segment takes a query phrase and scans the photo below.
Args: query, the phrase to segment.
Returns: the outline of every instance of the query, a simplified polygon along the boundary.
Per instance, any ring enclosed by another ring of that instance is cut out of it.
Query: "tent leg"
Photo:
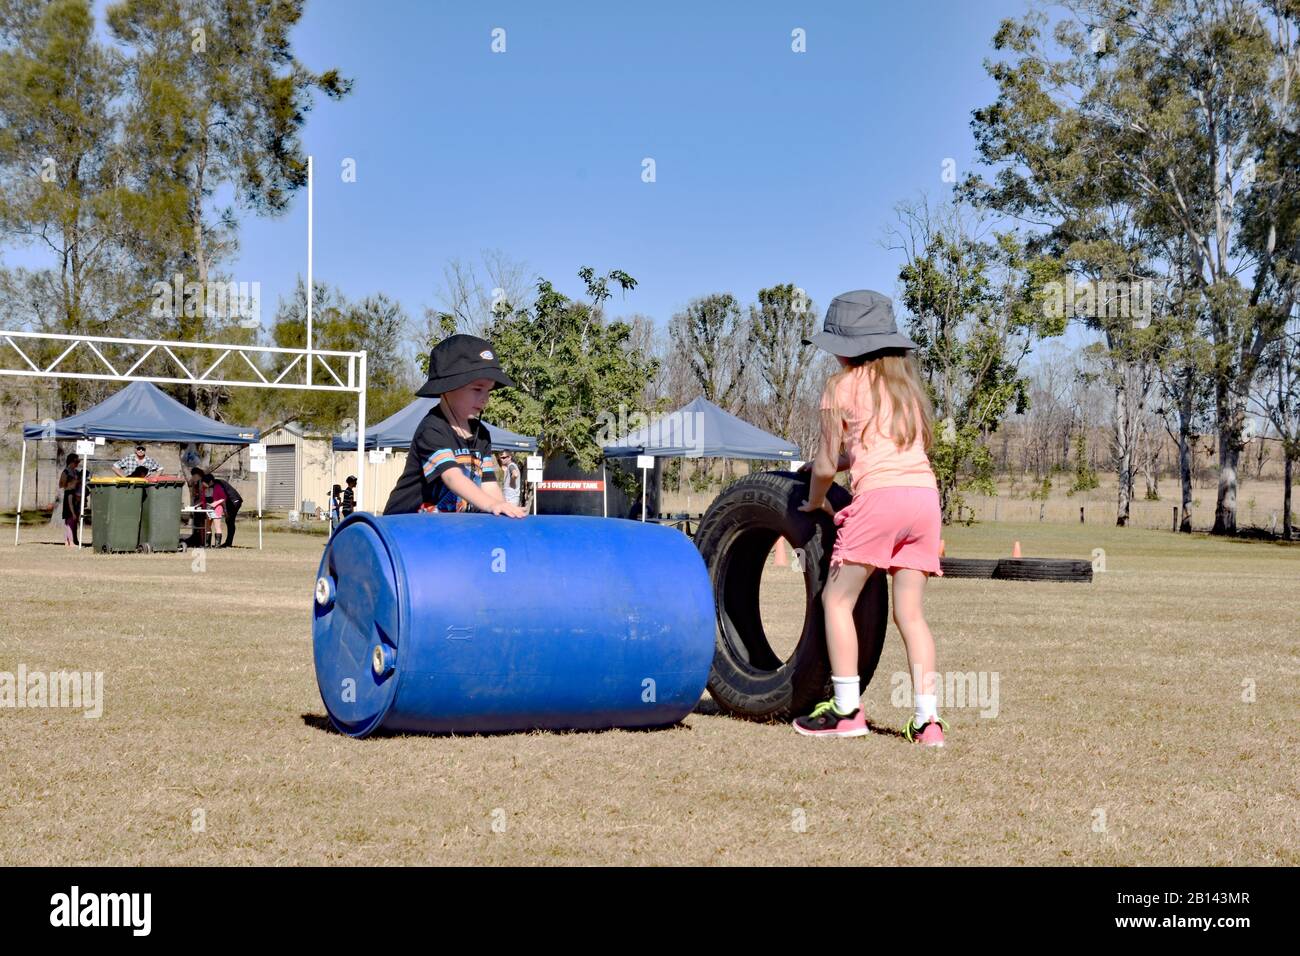
[[[358,484],[355,507],[359,510],[365,510],[365,460],[366,424],[367,358],[363,350],[359,357],[359,381],[356,461]]]
[[[15,547],[19,546],[19,538],[24,488],[26,454],[27,448],[27,442],[24,438],[22,445],[18,497],[16,512],[15,541]]]
[[[603,517],[608,517],[607,496],[607,482],[606,465],[604,461],[602,461],[602,486],[603,508]]]
[[[258,500],[258,511],[259,551],[263,549],[263,516],[262,512],[263,504],[263,485],[264,473],[259,471],[258,476],[257,498]]]
[[[81,462],[82,468],[80,511],[78,517],[78,525],[77,546],[79,551],[83,546],[84,540],[84,517],[86,488],[89,478],[89,474],[90,456],[84,456]]]

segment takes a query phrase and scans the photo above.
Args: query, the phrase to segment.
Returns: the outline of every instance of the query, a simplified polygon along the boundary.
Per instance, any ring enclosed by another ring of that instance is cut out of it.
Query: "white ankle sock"
[[[858,709],[860,702],[860,675],[850,676],[832,676],[835,708],[841,715],[847,715]]]
[[[918,693],[915,697],[915,726],[924,727],[926,723],[937,718],[937,694],[926,695]]]

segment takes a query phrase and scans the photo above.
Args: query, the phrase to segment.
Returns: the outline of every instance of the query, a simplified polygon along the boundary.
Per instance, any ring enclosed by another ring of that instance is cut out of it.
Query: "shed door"
[[[265,490],[265,506],[268,511],[287,511],[297,508],[296,495],[296,479],[297,465],[294,444],[270,445],[266,448],[267,466]]]

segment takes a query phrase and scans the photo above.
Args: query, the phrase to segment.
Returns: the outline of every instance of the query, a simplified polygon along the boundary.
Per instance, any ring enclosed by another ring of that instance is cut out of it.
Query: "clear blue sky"
[[[893,294],[900,261],[880,243],[896,202],[926,193],[940,199],[951,187],[941,180],[944,159],[954,159],[959,177],[973,165],[970,111],[992,101],[995,92],[981,65],[1000,19],[1024,14],[1027,0],[687,3],[509,3],[311,0],[293,38],[296,54],[313,69],[340,68],[356,85],[342,103],[318,97],[302,138],[315,163],[315,275],[355,298],[381,290],[400,301],[418,324],[424,305],[435,305],[444,264],[454,256],[472,262],[483,249],[498,249],[573,295],[581,291],[578,268],[625,269],[640,282],[633,294],[611,301],[612,314],[647,313],[663,324],[693,296],[728,290],[747,303],[761,287],[788,281],[804,288],[821,311],[841,291],[870,286]],[[306,268],[306,190],[282,217],[264,220],[242,212],[239,256],[224,265],[235,280],[261,282],[264,323]],[[3,258],[10,266],[42,262],[37,250],[9,250]],[[345,157],[356,160],[357,182],[344,184],[339,173]],[[492,53],[492,30],[506,30],[506,53]],[[791,31],[806,30],[806,53],[793,53]],[[642,182],[642,160],[654,158],[657,182]]]
[[[614,313],[644,312],[663,322],[695,295],[728,290],[749,302],[760,287],[790,280],[803,287],[822,309],[837,292],[866,286],[893,292],[899,262],[879,244],[894,203],[921,192],[942,196],[941,163],[951,156],[963,173],[973,161],[970,110],[990,102],[994,91],[981,66],[1000,18],[1024,13],[1025,0],[797,3],[631,3],[616,11],[607,3],[350,2],[311,0],[294,38],[298,55],[315,70],[335,65],[356,81],[353,94],[339,104],[319,98],[305,129],[304,144],[315,159],[315,274],[356,296],[382,290],[402,301],[414,319],[432,303],[445,261],[495,247],[575,295],[579,266],[625,269],[640,281],[635,293],[611,303]],[[305,268],[306,191],[280,220],[244,219],[236,278],[262,281],[265,316]],[[342,183],[339,163],[349,156],[357,161],[357,183]],[[807,53],[791,52],[791,30],[806,29]],[[491,53],[491,30],[506,30],[506,53]],[[645,156],[656,160],[657,182],[640,180]]]

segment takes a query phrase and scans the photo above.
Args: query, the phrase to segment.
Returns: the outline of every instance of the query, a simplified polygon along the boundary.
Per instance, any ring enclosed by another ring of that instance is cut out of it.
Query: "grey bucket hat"
[[[803,341],[805,345],[812,344],[833,354],[850,358],[888,348],[917,349],[918,345],[898,330],[890,298],[881,293],[869,290],[858,290],[839,295],[831,303],[825,316],[824,330]]]

